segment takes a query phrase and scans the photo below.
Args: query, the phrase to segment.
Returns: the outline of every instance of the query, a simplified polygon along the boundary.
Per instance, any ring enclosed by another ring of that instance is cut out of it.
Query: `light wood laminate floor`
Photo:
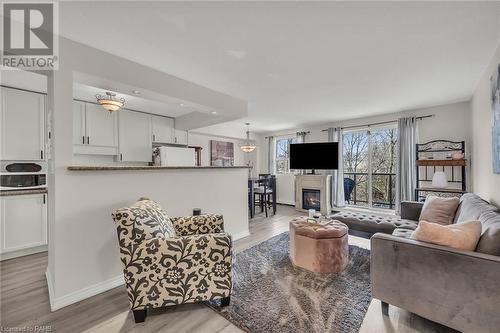
[[[5,261],[0,264],[0,286],[1,290],[0,309],[0,325],[3,329],[17,327],[49,326],[52,332],[171,332],[179,333],[186,332],[241,332],[239,329],[207,307],[202,304],[188,304],[155,311],[149,314],[144,324],[135,324],[129,308],[125,287],[119,287],[56,311],[50,313],[49,301],[45,273],[47,262],[47,253],[41,253]],[[450,332],[451,330],[394,307],[390,307],[390,317],[382,316],[379,301],[373,299],[360,331],[364,333],[383,332]],[[235,242],[235,251],[241,251],[287,230],[290,218],[301,215],[291,207],[279,205],[277,215],[267,218],[261,213],[250,221],[250,236]],[[349,243],[368,248],[370,242],[366,239],[350,236]]]

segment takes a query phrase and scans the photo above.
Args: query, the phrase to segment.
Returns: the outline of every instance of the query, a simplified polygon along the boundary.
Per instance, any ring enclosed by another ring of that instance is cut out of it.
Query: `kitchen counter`
[[[44,189],[29,189],[9,190],[0,190],[0,196],[6,196],[23,195],[36,194],[40,194],[47,193],[47,189],[46,188]]]
[[[207,169],[241,169],[250,168],[247,166],[231,166],[227,167],[213,166],[176,166],[178,167],[172,166],[69,166],[67,169],[71,171],[98,171],[121,170],[181,170],[188,169],[186,170]]]

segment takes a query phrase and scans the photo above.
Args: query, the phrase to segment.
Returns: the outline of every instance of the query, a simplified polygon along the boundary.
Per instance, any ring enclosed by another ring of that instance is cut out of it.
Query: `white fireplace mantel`
[[[295,182],[295,209],[302,211],[307,211],[303,207],[303,189],[320,190],[320,211],[323,215],[327,215],[331,213],[331,175],[325,175],[319,174],[317,175],[296,175]]]

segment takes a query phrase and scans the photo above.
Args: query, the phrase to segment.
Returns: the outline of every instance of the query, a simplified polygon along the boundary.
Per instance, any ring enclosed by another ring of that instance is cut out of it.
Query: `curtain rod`
[[[287,136],[296,135],[299,133],[311,134],[310,133],[310,131],[297,131],[299,132],[291,133],[283,134],[271,136],[266,136],[263,138],[267,139],[273,137],[283,137]]]
[[[391,121],[387,121],[374,123],[360,125],[356,125],[341,127],[341,129],[347,129],[363,127],[367,127],[380,125],[392,123],[396,122],[398,120],[389,120]],[[418,117],[414,117],[418,120],[420,120],[426,118],[434,117],[436,115],[432,114],[431,115],[427,115]],[[324,132],[328,131],[328,129],[323,129],[322,132]]]

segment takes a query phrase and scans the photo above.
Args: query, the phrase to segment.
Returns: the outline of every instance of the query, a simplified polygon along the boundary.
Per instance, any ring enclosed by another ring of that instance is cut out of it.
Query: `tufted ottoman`
[[[346,266],[348,262],[348,227],[343,223],[330,219],[325,222],[319,223],[308,222],[306,217],[302,217],[290,221],[290,258],[293,264],[308,270],[319,273],[336,273],[342,271]]]
[[[348,211],[343,211],[332,215],[329,218],[345,223],[352,232],[353,230],[365,233],[370,236],[375,233],[379,232],[391,234],[397,229],[405,229],[414,230],[419,222],[407,219],[403,219],[397,216],[385,215],[380,215],[368,213]]]

